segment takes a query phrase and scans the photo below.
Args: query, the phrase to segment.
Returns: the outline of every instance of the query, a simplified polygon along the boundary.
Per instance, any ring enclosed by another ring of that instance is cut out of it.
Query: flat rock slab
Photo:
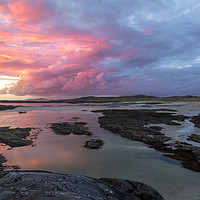
[[[0,199],[3,200],[9,199],[16,200],[64,200],[143,200],[135,196],[128,194],[105,182],[100,180],[78,175],[69,175],[57,174],[46,172],[10,172],[0,179]]]
[[[14,128],[4,127],[0,127],[0,142],[10,146],[10,147],[14,147],[25,146],[29,145],[33,143],[31,140],[27,140],[26,137],[30,135],[31,128]]]
[[[73,123],[63,122],[61,123],[52,123],[50,128],[53,129],[56,134],[63,135],[70,135],[72,133],[76,135],[89,135],[93,134],[87,129],[89,128],[84,126],[88,123],[84,122],[75,122]]]

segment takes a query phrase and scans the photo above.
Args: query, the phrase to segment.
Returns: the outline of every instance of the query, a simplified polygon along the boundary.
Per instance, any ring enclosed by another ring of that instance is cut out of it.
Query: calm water
[[[200,174],[181,167],[179,162],[163,157],[161,153],[149,148],[141,143],[128,140],[103,129],[99,127],[98,120],[99,114],[89,112],[92,110],[106,108],[108,105],[102,107],[98,106],[87,105],[69,106],[39,107],[27,107],[27,114],[17,114],[20,108],[10,111],[0,112],[0,126],[23,127],[32,127],[36,128],[32,132],[33,135],[38,134],[37,139],[33,139],[34,143],[34,147],[30,146],[24,147],[19,147],[11,149],[7,146],[1,146],[1,151],[8,160],[7,165],[19,165],[24,170],[45,170],[63,173],[73,173],[96,177],[114,177],[131,179],[149,184],[158,190],[166,200],[200,200]],[[74,117],[80,117],[80,121],[84,121],[88,123],[88,127],[93,133],[92,138],[104,139],[105,144],[102,149],[96,150],[90,150],[83,148],[84,142],[91,138],[88,136],[74,136],[76,135],[62,136],[56,135],[49,127],[51,122],[59,122],[70,121]]]

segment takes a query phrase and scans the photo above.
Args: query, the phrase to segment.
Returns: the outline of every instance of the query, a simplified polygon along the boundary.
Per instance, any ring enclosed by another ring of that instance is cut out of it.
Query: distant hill
[[[52,100],[48,100],[44,98],[33,99],[23,100],[0,100],[0,103],[69,103],[73,104],[82,103],[101,103],[118,102],[122,102],[141,101],[172,101],[191,102],[195,101],[200,102],[200,97],[196,96],[189,95],[183,96],[177,96],[163,97],[159,97],[144,95],[135,95],[133,96],[117,96],[119,97],[114,96],[108,97],[109,96],[104,97],[100,97],[90,96],[72,99],[68,99]]]
[[[39,98],[35,99],[28,99],[25,101],[48,101],[48,99],[42,98]]]

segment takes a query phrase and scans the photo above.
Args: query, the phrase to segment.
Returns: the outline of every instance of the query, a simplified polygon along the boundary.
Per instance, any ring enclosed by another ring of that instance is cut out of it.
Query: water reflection
[[[30,111],[23,115],[19,115],[16,111],[4,112],[0,112],[0,126],[23,127],[32,127],[37,128],[32,130],[32,135],[39,133],[37,137],[34,141],[33,146],[19,147],[8,150],[8,146],[2,146],[1,151],[8,160],[5,164],[11,166],[20,166],[22,170],[44,170],[62,173],[73,173],[86,175],[94,177],[115,177],[131,179],[149,184],[154,187],[168,200],[178,199],[185,200],[193,200],[198,199],[199,192],[200,178],[199,174],[183,168],[172,162],[167,158],[164,159],[161,153],[149,148],[141,143],[128,140],[103,129],[99,127],[98,120],[100,114],[87,112],[82,112],[82,107],[75,108],[75,114],[73,106],[69,113],[69,108],[63,107],[56,108],[45,110],[39,110],[40,108]],[[88,123],[88,127],[94,134],[92,137],[104,140],[105,144],[102,149],[96,150],[91,150],[83,148],[85,142],[89,136],[83,136],[71,135],[67,136],[57,135],[49,128],[51,122],[64,122],[70,120],[76,120],[72,117],[82,118],[80,120]]]

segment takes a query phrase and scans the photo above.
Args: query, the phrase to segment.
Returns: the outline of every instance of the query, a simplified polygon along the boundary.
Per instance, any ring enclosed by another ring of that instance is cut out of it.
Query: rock
[[[161,109],[154,109],[154,111],[164,111],[176,113],[177,111],[178,110],[164,108],[159,108]]]
[[[1,154],[0,155],[0,177],[1,179],[1,175],[3,168],[2,163],[5,163],[7,161],[5,157]]]
[[[7,141],[7,143],[10,147],[14,147],[27,146],[32,144],[34,142],[30,140],[21,140],[15,139],[17,140],[13,139],[11,141]]]
[[[101,112],[105,115],[101,117],[100,116],[98,121],[100,124],[100,126],[115,133],[132,140],[136,140],[150,145],[150,147],[165,153],[171,153],[163,155],[182,161],[181,164],[186,168],[196,171],[200,172],[199,154],[194,154],[194,146],[186,143],[184,144],[180,142],[176,141],[176,146],[170,138],[161,133],[162,128],[158,126],[154,126],[153,124],[160,124],[177,125],[179,124],[174,124],[174,120],[182,122],[189,117],[182,115],[176,115],[173,113],[159,112],[154,111],[156,110],[147,110],[144,109],[140,110],[107,110],[93,111],[96,112]],[[195,147],[195,152],[200,152],[200,147]],[[197,125],[198,119],[194,118]],[[195,136],[196,140],[198,138]],[[166,143],[164,142],[169,141]]]
[[[7,161],[5,157],[1,154],[0,155],[0,163],[3,163]]]
[[[175,122],[170,122],[166,124],[168,125],[172,125],[175,126],[173,125],[177,126],[182,124]]]
[[[29,145],[33,143],[31,140],[25,140],[27,136],[31,135],[30,134],[31,128],[18,128],[12,129],[8,127],[0,127],[0,142],[10,146],[10,147],[14,147],[25,146]]]
[[[4,145],[9,145],[11,147],[17,147],[31,145],[33,142],[30,140],[26,139],[26,137],[30,135],[31,128],[14,128],[4,127],[0,127],[0,142],[6,144]],[[0,171],[2,170],[2,163],[6,162],[7,161],[6,158],[1,155],[0,156]],[[1,173],[3,172],[0,172],[0,177],[1,177]]]
[[[190,121],[194,123],[195,127],[200,128],[200,114],[196,116],[193,116],[191,120]]]
[[[200,135],[194,134],[190,135],[187,139],[188,140],[200,143]]]
[[[100,178],[100,180],[102,180],[116,187],[126,193],[128,193],[139,198],[141,200],[164,200],[164,198],[153,188],[143,183],[138,182],[130,180],[119,179],[111,178]]]
[[[53,129],[56,134],[63,135],[68,135],[72,133],[76,135],[90,135],[92,134],[85,125],[88,123],[84,122],[75,122],[73,123],[64,122],[60,123],[52,123],[50,128]]]
[[[74,122],[74,125],[83,126],[87,125],[87,123],[85,122]]]
[[[14,109],[17,107],[19,107],[19,106],[5,105],[0,105],[0,110]]]
[[[5,157],[1,154],[0,155],[0,179],[3,175],[3,168],[2,163],[5,163],[7,161]]]
[[[136,196],[128,194],[105,182],[100,180],[83,176],[77,175],[71,175],[57,174],[45,172],[9,172],[0,179],[0,199],[12,199],[19,200],[23,199],[40,200],[48,199],[64,200],[110,200],[143,200]]]
[[[94,140],[86,141],[86,144],[84,146],[85,148],[92,149],[98,149],[102,147],[104,143],[103,141],[98,139],[96,140],[92,139]]]

